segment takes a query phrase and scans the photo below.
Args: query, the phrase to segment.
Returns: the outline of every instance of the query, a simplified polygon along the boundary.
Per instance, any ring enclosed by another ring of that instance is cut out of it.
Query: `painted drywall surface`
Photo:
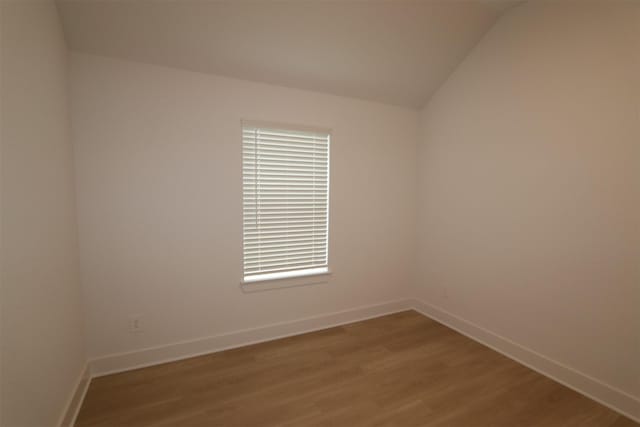
[[[54,1],[1,1],[0,5],[2,18],[1,71],[1,183],[2,225],[1,246],[2,272],[0,338],[1,357],[0,374],[1,426],[46,426],[57,425],[85,364],[78,262],[73,175],[73,153],[70,138],[68,100],[68,54],[63,38]]]
[[[91,358],[209,336],[403,298],[413,277],[414,258],[410,242],[414,242],[417,178],[415,157],[419,114],[412,110],[161,67],[82,54],[72,54],[72,102],[83,284],[87,302],[88,344]],[[246,294],[241,291],[241,119],[265,120],[331,128],[330,267],[333,272],[329,283]],[[141,315],[143,333],[128,332],[128,317]]]
[[[640,295],[638,221],[640,138],[639,84],[640,6],[637,2],[532,2],[510,10],[486,36],[438,92],[423,113],[419,163],[419,269],[416,296],[627,393],[640,397]]]
[[[501,10],[513,1],[305,1],[187,1],[70,1],[60,0],[59,4],[69,45],[77,51],[286,86],[350,96],[408,106],[422,107],[430,95],[497,19]]]

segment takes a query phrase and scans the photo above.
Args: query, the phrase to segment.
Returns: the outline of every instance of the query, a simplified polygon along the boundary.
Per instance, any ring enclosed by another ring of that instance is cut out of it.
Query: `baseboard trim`
[[[412,309],[500,353],[533,370],[554,380],[640,423],[640,399],[510,340],[436,306],[417,300],[403,299],[385,303],[357,308],[286,322],[277,323],[255,328],[246,329],[219,335],[131,352],[115,354],[91,360],[80,379],[60,425],[73,425],[92,376],[97,377],[185,359],[226,350],[320,330]]]
[[[527,367],[592,399],[640,423],[640,399],[567,366],[486,329],[480,326],[438,307],[415,299],[412,308],[422,314],[500,353]]]
[[[255,328],[241,330],[196,340],[181,342],[159,347],[149,348],[137,351],[110,355],[90,360],[91,370],[94,377],[102,376],[179,360],[272,340],[320,330],[407,310],[412,309],[412,299],[403,299],[380,304],[360,307],[347,310],[286,322],[277,323]]]
[[[79,412],[90,384],[91,378],[90,363],[86,363],[78,379],[64,411],[58,425],[62,427],[70,427],[74,425]]]

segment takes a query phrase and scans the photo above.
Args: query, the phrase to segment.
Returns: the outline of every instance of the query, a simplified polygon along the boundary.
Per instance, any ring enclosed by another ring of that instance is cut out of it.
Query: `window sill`
[[[327,283],[332,273],[329,269],[328,271],[317,273],[291,277],[248,281],[249,282],[242,281],[240,285],[241,288],[244,293],[258,292],[270,290],[319,284]]]

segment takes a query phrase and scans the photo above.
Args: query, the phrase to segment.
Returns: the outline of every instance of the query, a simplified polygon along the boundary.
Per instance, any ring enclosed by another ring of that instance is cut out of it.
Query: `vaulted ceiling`
[[[509,0],[388,0],[380,1],[324,0],[256,1],[237,0],[217,1],[177,0],[169,1],[147,0],[58,0],[68,45],[74,50],[291,87],[318,91],[416,108],[421,107],[467,53],[507,8],[517,2]]]

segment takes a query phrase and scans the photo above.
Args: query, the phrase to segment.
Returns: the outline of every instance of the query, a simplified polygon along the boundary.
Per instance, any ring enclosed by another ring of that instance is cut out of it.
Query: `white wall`
[[[640,394],[640,281],[639,270],[640,102],[640,4],[636,2],[533,2],[512,9],[485,37],[438,92],[423,113],[423,132],[419,158],[419,202],[420,270],[416,293],[421,299],[638,398]]]
[[[412,278],[417,178],[415,159],[418,125],[418,112],[367,102],[76,53],[72,60],[72,91],[83,286],[87,304],[89,354],[92,358],[140,349],[394,300],[405,296]],[[330,127],[333,131],[331,152],[330,267],[334,273],[327,284],[244,294],[239,287],[241,276],[241,146],[240,123],[241,118]],[[128,316],[143,315],[143,334],[128,333]]]
[[[638,4],[631,2],[537,2],[513,8],[491,31],[438,92],[420,117],[412,111],[378,104],[89,55],[72,55],[72,93],[83,286],[86,293],[89,357],[97,358],[414,296],[633,396],[640,396],[640,330],[639,213],[639,45]],[[331,280],[326,284],[246,294],[239,289],[241,266],[241,213],[240,118],[332,127]],[[128,317],[142,314],[144,332],[128,333]],[[410,287],[416,265],[420,273],[415,287]]]
[[[1,350],[0,379],[0,424],[4,426],[50,426],[58,424],[84,367],[83,328],[77,256],[77,245],[72,156],[67,99],[68,58],[54,1],[4,1],[0,2],[1,26],[1,142],[1,242],[0,346]]]

